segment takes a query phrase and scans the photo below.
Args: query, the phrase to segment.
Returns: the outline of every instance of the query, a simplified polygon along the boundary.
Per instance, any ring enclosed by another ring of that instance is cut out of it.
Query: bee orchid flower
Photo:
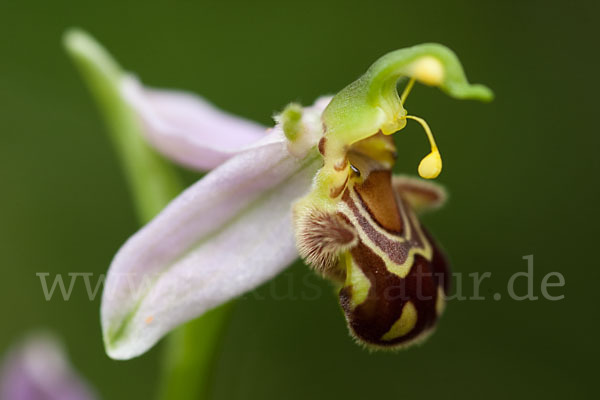
[[[131,74],[119,76],[120,92],[140,120],[146,140],[158,151],[179,164],[209,173],[174,199],[164,210],[125,243],[113,259],[106,279],[101,308],[102,327],[108,356],[121,360],[143,354],[170,330],[254,288],[278,274],[300,256],[311,267],[339,287],[340,302],[353,338],[372,348],[400,348],[424,338],[433,328],[443,308],[448,285],[448,268],[444,257],[429,233],[421,225],[415,213],[440,206],[444,199],[443,189],[422,179],[392,175],[396,157],[411,150],[397,150],[391,135],[403,129],[409,119],[422,124],[432,149],[417,168],[421,176],[430,180],[441,172],[441,157],[430,128],[424,120],[407,113],[404,104],[415,83],[438,87],[452,97],[489,100],[493,94],[485,86],[469,84],[454,53],[440,44],[426,44],[391,52],[375,62],[365,74],[333,97],[321,97],[309,108],[290,103],[276,118],[272,129],[223,112],[199,97],[187,93],[146,88]],[[399,95],[397,84],[405,84]]]

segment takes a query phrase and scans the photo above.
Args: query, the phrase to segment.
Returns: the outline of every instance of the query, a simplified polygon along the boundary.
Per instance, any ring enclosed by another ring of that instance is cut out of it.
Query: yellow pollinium
[[[441,173],[442,167],[442,161],[440,153],[430,128],[426,121],[421,118],[415,116],[407,115],[405,118],[417,121],[424,129],[430,143],[431,148],[431,152],[425,157],[421,161],[418,168],[419,175],[423,178],[428,179],[434,179]]]
[[[421,160],[418,168],[418,172],[421,177],[427,179],[433,179],[437,177],[440,173],[442,169],[442,162],[440,154],[436,147],[434,150]]]
[[[417,60],[412,67],[412,78],[430,86],[439,86],[444,80],[445,75],[443,66],[437,58],[430,56],[426,56]]]
[[[366,301],[372,283],[369,280],[364,274],[360,267],[354,263],[349,252],[346,252],[344,258],[346,273],[346,285],[351,287],[352,293],[351,297],[350,297],[352,308],[355,308]]]

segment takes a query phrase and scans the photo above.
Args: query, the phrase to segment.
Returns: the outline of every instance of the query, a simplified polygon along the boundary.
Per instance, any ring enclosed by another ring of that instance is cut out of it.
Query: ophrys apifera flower
[[[105,284],[101,313],[104,338],[108,354],[114,358],[131,358],[146,351],[171,329],[253,288],[276,275],[300,255],[312,267],[340,287],[340,301],[352,334],[363,344],[393,348],[412,343],[431,331],[443,308],[448,279],[446,261],[431,237],[420,224],[416,213],[439,206],[445,197],[440,187],[416,178],[396,177],[391,173],[397,156],[410,149],[397,150],[390,135],[404,128],[410,119],[423,125],[432,149],[417,169],[424,178],[434,178],[441,172],[441,157],[427,122],[406,112],[404,104],[415,82],[438,87],[453,97],[488,100],[492,93],[483,86],[468,84],[456,55],[440,44],[426,44],[389,53],[375,62],[363,76],[331,98],[320,98],[310,108],[291,103],[276,119],[276,127],[268,129],[225,113],[197,97],[179,92],[146,89],[130,74],[117,75],[120,91],[143,123],[146,138],[160,153],[189,167],[210,172],[175,199],[157,216],[124,244],[113,260]],[[73,48],[89,46],[85,41],[75,42]],[[400,95],[397,90],[398,82],[406,84]]]

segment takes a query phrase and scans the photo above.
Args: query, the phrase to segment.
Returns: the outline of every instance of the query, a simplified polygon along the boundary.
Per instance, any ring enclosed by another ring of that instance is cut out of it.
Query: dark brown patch
[[[324,156],[325,156],[325,150],[326,138],[324,137],[322,137],[319,142],[318,145],[318,149],[320,153]]]
[[[410,341],[424,332],[433,328],[438,319],[436,311],[437,291],[438,284],[448,281],[448,267],[446,261],[437,249],[437,245],[432,241],[435,250],[431,263],[421,256],[417,256],[409,274],[403,279],[388,271],[382,259],[365,245],[361,242],[350,252],[355,262],[370,282],[371,286],[366,300],[353,310],[351,306],[351,287],[345,287],[339,293],[341,305],[346,314],[346,318],[350,327],[356,336],[365,342],[380,346],[394,346]],[[380,339],[400,317],[404,306],[408,300],[412,302],[417,311],[417,321],[415,327],[405,335],[389,341],[384,341]]]
[[[448,295],[451,288],[451,272],[449,268],[449,262],[445,253],[439,245],[435,241],[429,232],[425,228],[421,227],[428,241],[432,244],[433,254],[431,265],[434,272],[435,280],[437,285],[441,285],[446,295]]]
[[[362,203],[373,219],[381,227],[391,232],[397,233],[401,233],[403,225],[402,217],[398,208],[396,197],[391,182],[391,171],[387,170],[381,170],[379,171],[372,171],[364,182],[359,185],[355,185],[355,189]]]
[[[412,248],[424,248],[426,239],[432,247],[432,259],[428,260],[420,255],[416,255],[410,270],[405,278],[401,278],[388,270],[383,259],[361,241],[350,252],[355,264],[367,278],[371,284],[366,300],[353,310],[351,304],[352,286],[344,287],[339,293],[341,305],[346,314],[346,318],[351,329],[360,340],[376,345],[393,347],[408,342],[434,327],[438,318],[436,310],[438,287],[442,287],[445,293],[448,293],[450,280],[448,262],[439,247],[428,232],[422,227],[407,203],[400,198],[396,198],[395,208],[407,217],[403,222],[405,236],[410,229],[410,237],[398,236],[406,241],[392,240],[378,232],[364,217],[352,199],[349,190],[343,194],[342,199],[348,206],[357,220],[358,227],[382,250],[396,263],[403,264]],[[400,317],[404,306],[408,300],[412,302],[417,312],[417,321],[415,327],[404,336],[388,341],[381,340],[382,336],[390,330],[393,325]],[[424,236],[418,234],[420,230]]]

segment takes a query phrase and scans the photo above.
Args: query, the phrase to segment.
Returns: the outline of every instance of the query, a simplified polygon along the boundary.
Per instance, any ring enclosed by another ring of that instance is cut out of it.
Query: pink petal
[[[266,135],[266,128],[254,122],[223,112],[203,99],[192,94],[178,91],[150,89],[143,87],[134,76],[126,76],[122,82],[122,94],[141,119],[144,133],[149,141],[159,152],[176,162],[191,168],[201,170],[209,170],[219,165],[238,152],[242,151]]]
[[[289,155],[287,141],[278,127],[247,151],[240,153],[211,172],[177,198],[150,223],[127,241],[115,257],[108,274],[103,295],[101,314],[105,343],[109,356],[118,359],[132,358],[146,351],[168,331],[214,307],[258,286],[275,275],[297,258],[291,218],[291,203],[309,190],[314,175],[321,164],[316,148],[301,160]]]
[[[97,398],[93,392],[86,383],[70,366],[63,349],[57,341],[51,337],[45,336],[36,336],[29,338],[17,348],[13,349],[7,356],[3,364],[0,379],[0,399],[21,400],[91,400]]]

